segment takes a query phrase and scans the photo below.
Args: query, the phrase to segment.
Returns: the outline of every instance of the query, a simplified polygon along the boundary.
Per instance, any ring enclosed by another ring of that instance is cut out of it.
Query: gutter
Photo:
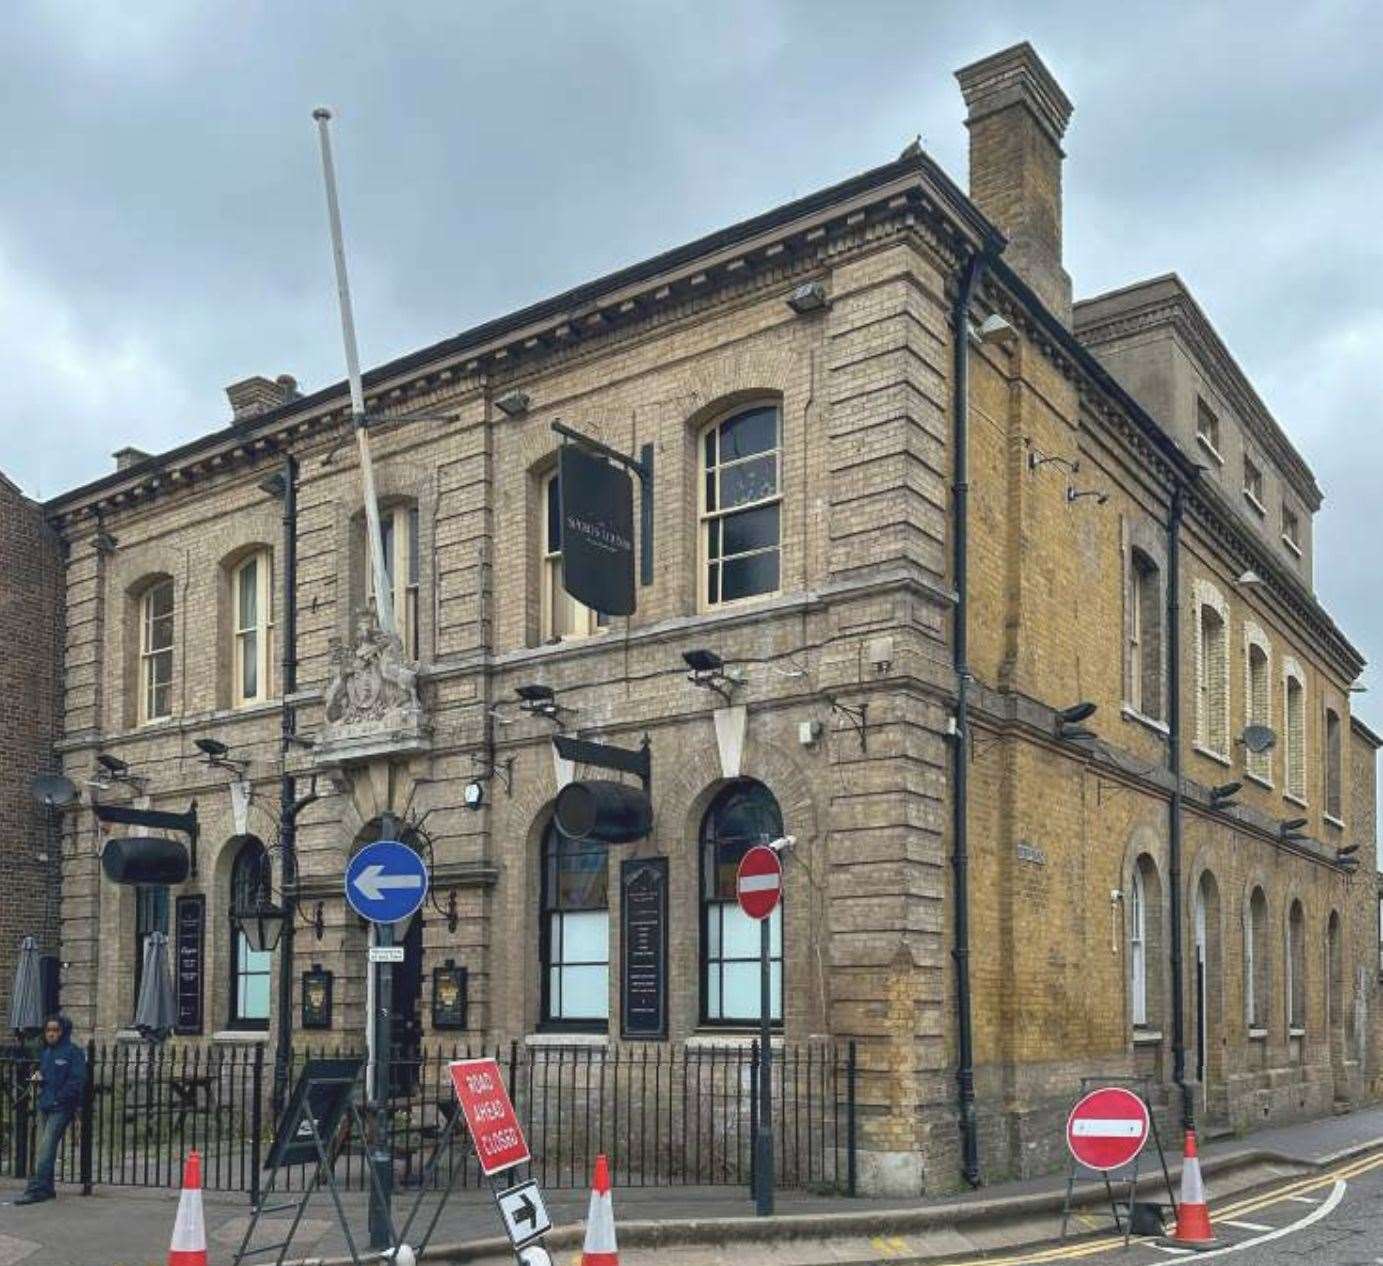
[[[970,253],[960,274],[951,317],[953,344],[953,418],[954,474],[952,506],[953,584],[956,595],[952,629],[953,662],[957,685],[952,742],[952,861],[955,914],[955,941],[952,953],[956,971],[956,1016],[958,1040],[957,1082],[963,1177],[971,1188],[981,1185],[974,1083],[974,1061],[969,962],[968,832],[969,688],[972,676],[968,660],[968,494],[969,312],[974,290],[986,266],[993,264],[1005,243],[998,235],[989,235],[979,249]]]

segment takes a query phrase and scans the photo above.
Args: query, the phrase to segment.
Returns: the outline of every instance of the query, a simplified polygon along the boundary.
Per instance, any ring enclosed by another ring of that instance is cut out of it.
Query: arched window
[[[264,701],[270,697],[272,662],[272,562],[269,550],[259,550],[242,560],[231,572],[233,703],[238,706]]]
[[[609,955],[608,848],[595,841],[570,839],[550,823],[543,836],[541,855],[541,902],[542,1018],[547,1024],[603,1029],[609,1018]]]
[[[1141,868],[1135,868],[1131,888],[1129,908],[1129,921],[1132,1023],[1136,1026],[1146,1026],[1147,1020],[1146,902],[1146,896]]]
[[[1269,665],[1268,653],[1258,641],[1251,641],[1247,648],[1247,724],[1265,727],[1271,727]],[[1271,750],[1256,752],[1247,748],[1246,767],[1249,773],[1266,782],[1271,782]]]
[[[1202,603],[1199,612],[1199,641],[1197,732],[1201,746],[1221,756],[1228,756],[1228,669],[1226,620],[1211,603]]]
[[[390,585],[390,597],[397,630],[406,655],[416,661],[419,656],[419,622],[418,603],[420,564],[419,549],[419,514],[416,506],[404,503],[381,508],[379,513],[385,569]],[[368,540],[364,539],[363,546],[367,596],[375,597],[374,575]],[[369,530],[362,517],[362,534]]]
[[[1285,677],[1285,697],[1284,718],[1285,740],[1284,760],[1286,793],[1303,803],[1306,798],[1306,733],[1305,688],[1298,668],[1290,664]]]
[[[1340,716],[1333,708],[1327,708],[1325,712],[1324,773],[1325,813],[1338,822],[1343,817],[1342,800],[1342,748]]]
[[[754,844],[771,842],[784,836],[780,806],[765,786],[750,779],[732,783],[718,794],[703,818],[700,835],[702,928],[701,933],[701,1020],[707,1024],[757,1022],[761,1012],[760,967],[761,934],[758,921],[749,918],[739,908],[736,892],[737,868],[745,852]],[[783,903],[781,899],[770,918],[770,1020],[782,1023]]]
[[[1287,986],[1286,1007],[1289,1030],[1303,1030],[1305,1026],[1306,1007],[1305,940],[1304,911],[1300,900],[1293,900],[1289,914],[1286,965]]]
[[[1162,595],[1159,568],[1150,556],[1135,547],[1131,553],[1131,591],[1129,596],[1130,658],[1130,704],[1142,715],[1155,720],[1162,720]]]
[[[1267,936],[1268,915],[1265,895],[1260,887],[1254,887],[1250,897],[1245,943],[1245,970],[1247,1023],[1250,1030],[1266,1029],[1268,1023],[1269,967]]]
[[[231,970],[228,1027],[243,1029],[267,1029],[269,1016],[272,952],[253,951],[245,934],[231,917]],[[268,899],[269,865],[265,848],[257,839],[245,839],[232,864],[230,883],[230,912],[253,910]]]
[[[560,494],[558,473],[554,471],[544,479],[543,486],[541,640],[545,642],[566,638],[590,636],[608,625],[608,616],[591,610],[571,597],[563,587]]]
[[[139,719],[141,723],[163,719],[171,716],[174,619],[174,584],[170,578],[153,583],[140,598],[140,656]]]
[[[699,605],[704,609],[777,593],[781,583],[781,451],[780,412],[776,405],[759,405],[739,412],[706,428],[701,435],[702,470],[699,485],[700,536]]]

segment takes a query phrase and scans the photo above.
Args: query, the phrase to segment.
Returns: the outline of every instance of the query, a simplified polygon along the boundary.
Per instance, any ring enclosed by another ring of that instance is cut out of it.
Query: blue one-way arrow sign
[[[408,846],[398,841],[384,840],[364,846],[349,862],[345,876],[345,896],[351,907],[364,919],[377,923],[394,923],[410,917],[423,903],[428,889],[428,874],[422,858]]]

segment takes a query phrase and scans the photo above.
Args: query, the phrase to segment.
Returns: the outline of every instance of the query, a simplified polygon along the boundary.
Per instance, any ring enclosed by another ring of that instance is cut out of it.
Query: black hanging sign
[[[573,443],[565,443],[559,452],[559,494],[563,587],[572,597],[594,611],[609,615],[629,615],[635,611],[633,503],[632,481],[627,471]]]
[[[667,1036],[668,860],[664,857],[625,860],[621,865],[622,1033],[626,1039],[661,1039]]]
[[[177,896],[175,904],[176,985],[177,1017],[175,1032],[183,1036],[200,1035],[203,1031],[203,1004],[205,896],[201,895]]]

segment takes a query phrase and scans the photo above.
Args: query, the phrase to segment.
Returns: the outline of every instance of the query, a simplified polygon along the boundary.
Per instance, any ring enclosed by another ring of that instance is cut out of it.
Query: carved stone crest
[[[323,737],[324,742],[379,736],[398,731],[401,737],[414,737],[427,728],[417,689],[417,668],[405,658],[400,637],[381,629],[373,601],[358,613],[354,638],[348,647],[337,637],[330,641],[331,675],[325,694],[325,723]]]

